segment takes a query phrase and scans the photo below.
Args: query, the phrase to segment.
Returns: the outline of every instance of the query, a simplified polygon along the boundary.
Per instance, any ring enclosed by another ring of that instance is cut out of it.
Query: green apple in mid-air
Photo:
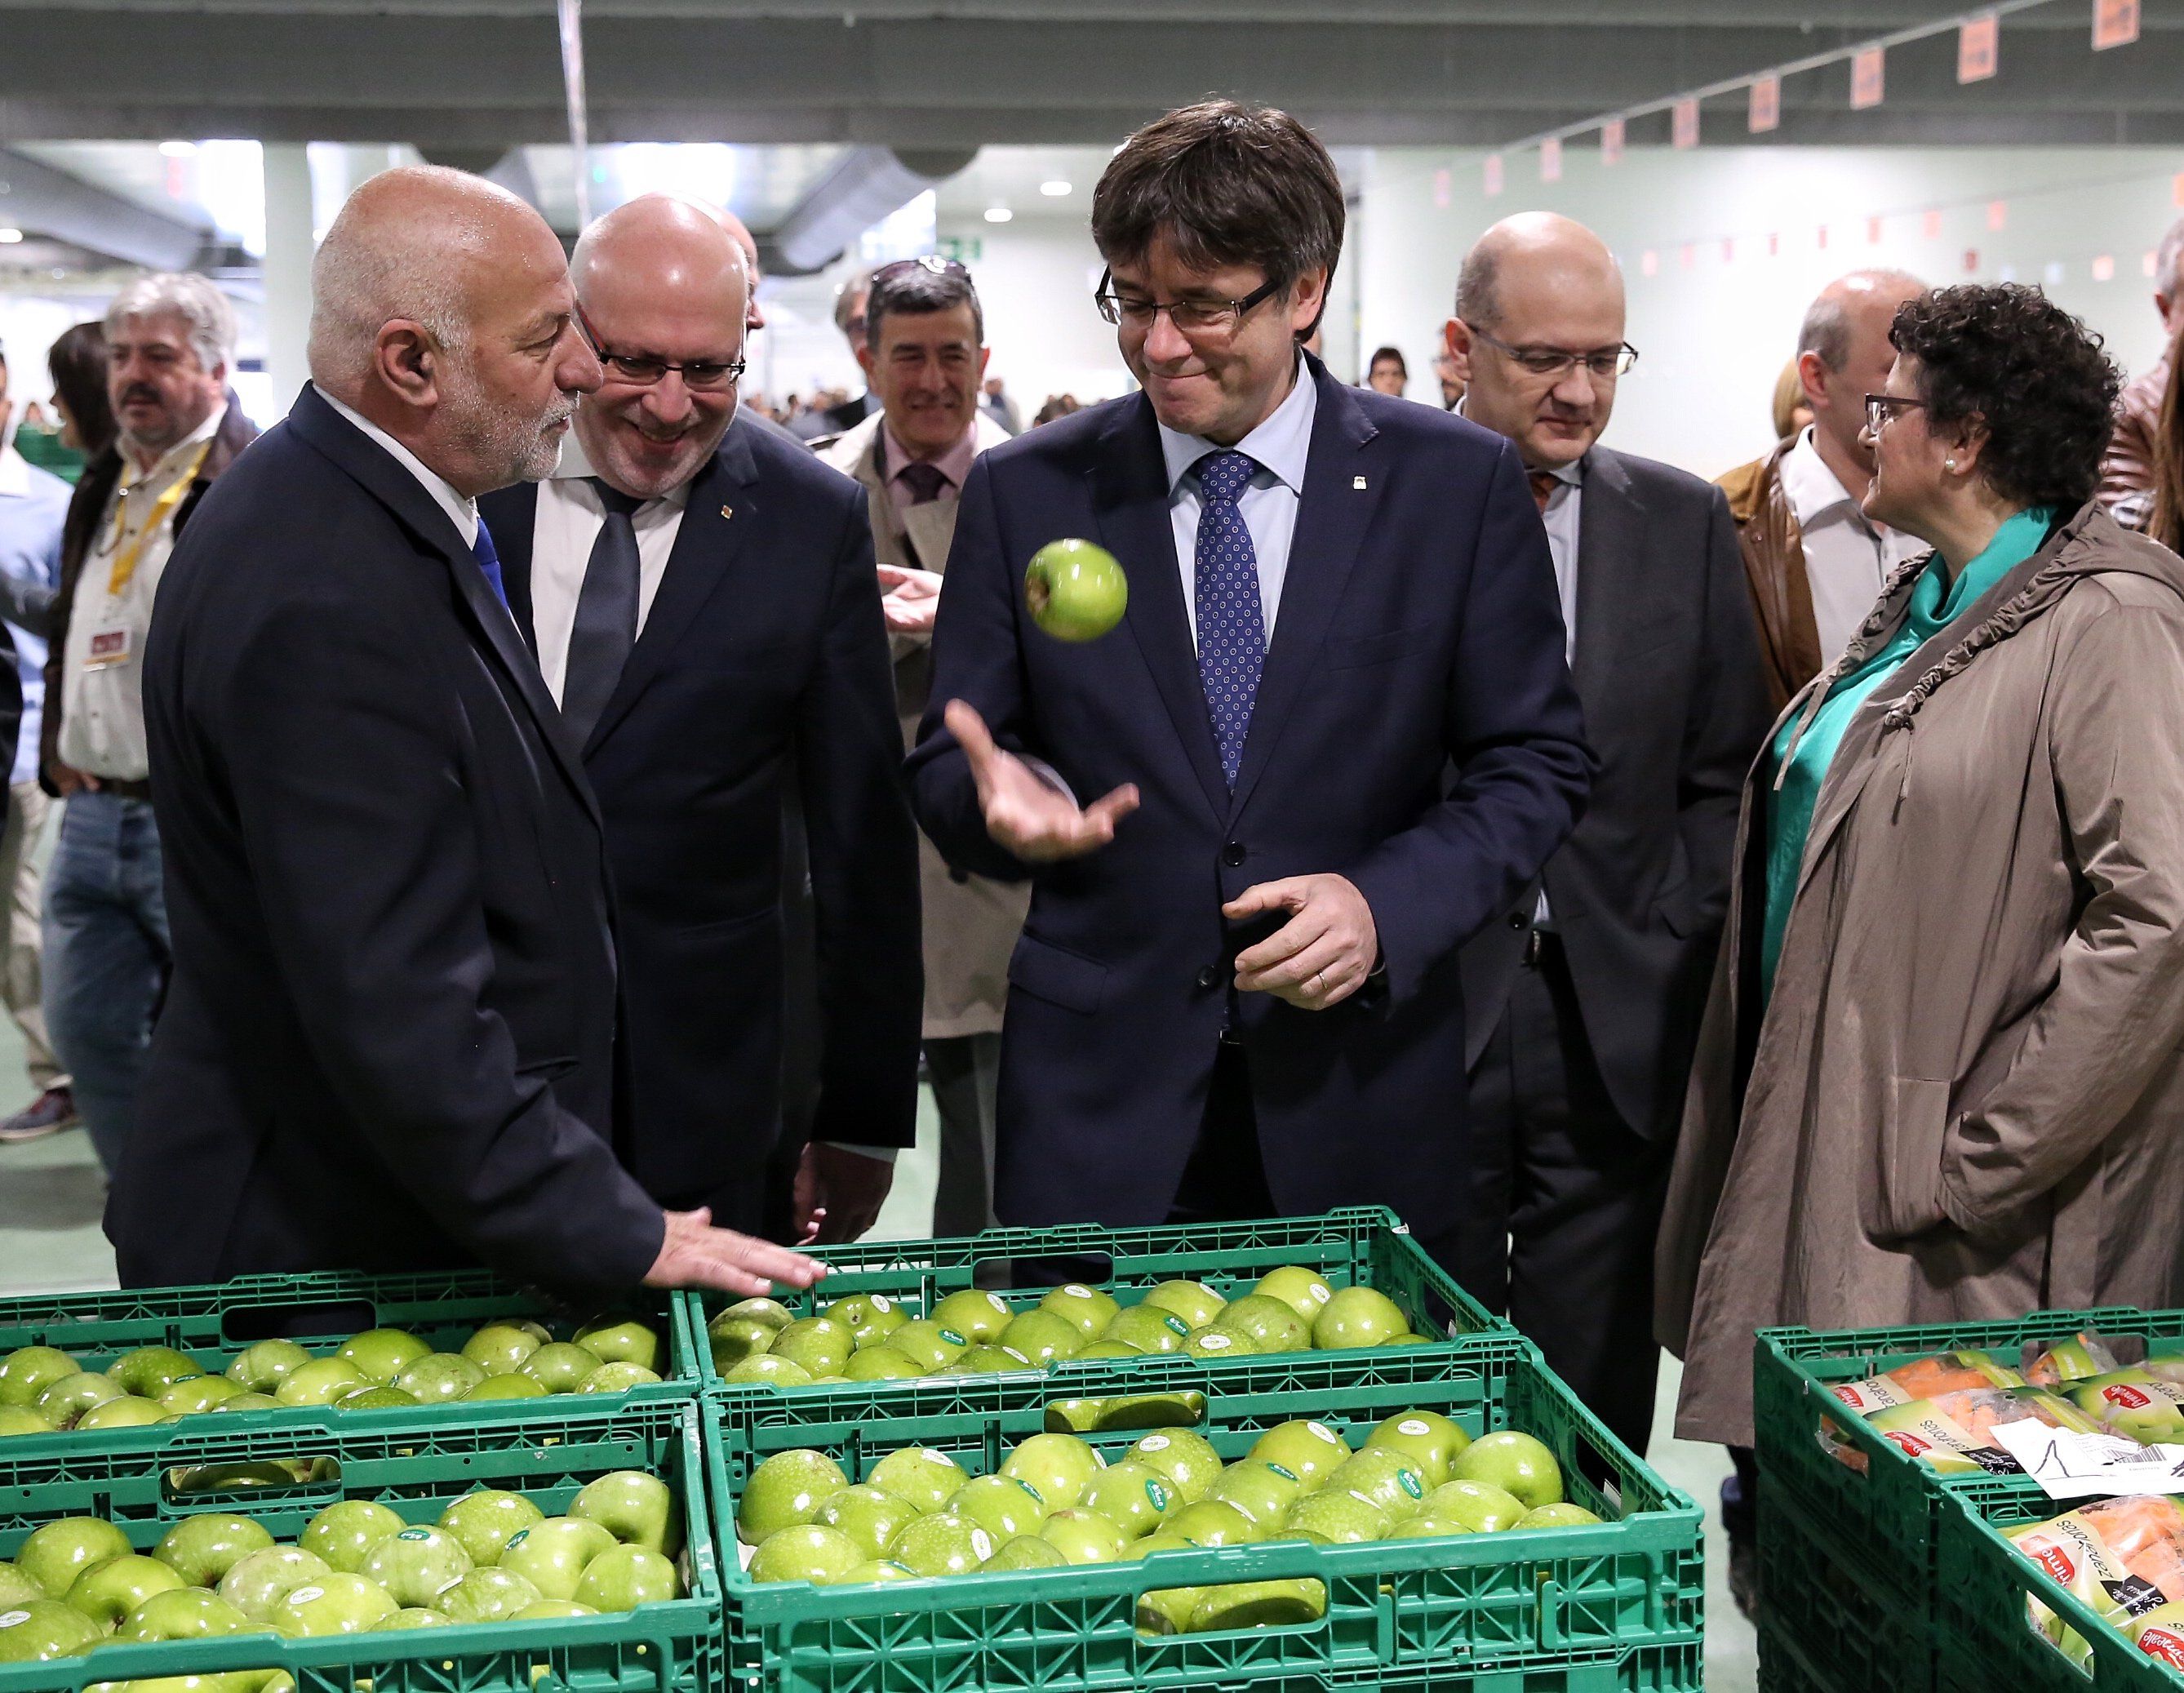
[[[381,1541],[369,1551],[359,1573],[383,1588],[401,1608],[429,1608],[436,1606],[437,1595],[467,1575],[475,1565],[462,1543],[448,1531],[435,1527],[411,1526]]]
[[[274,1605],[292,1589],[321,1581],[336,1572],[319,1556],[295,1545],[274,1545],[245,1556],[231,1568],[220,1582],[217,1592],[246,1617],[259,1623],[270,1621]]]
[[[367,1632],[376,1629],[400,1608],[383,1588],[359,1574],[334,1571],[315,1580],[289,1590],[272,1607],[270,1620],[284,1634],[311,1637]]]
[[[264,1625],[254,1624],[235,1606],[203,1587],[187,1585],[158,1592],[148,1596],[130,1612],[111,1638],[116,1644],[216,1637],[251,1631]]]
[[[438,1523],[460,1542],[476,1566],[495,1567],[513,1536],[539,1523],[545,1516],[539,1507],[521,1495],[503,1489],[478,1489],[451,1503],[442,1513]]]
[[[1139,1305],[1119,1310],[1104,1332],[1103,1338],[1120,1341],[1146,1353],[1168,1353],[1179,1351],[1190,1332],[1190,1325],[1174,1313],[1156,1306]]]
[[[1035,1534],[1049,1513],[1040,1497],[1027,1483],[1005,1474],[992,1474],[971,1479],[950,1500],[946,1511],[987,1529],[997,1547],[1018,1536]]]
[[[816,1377],[840,1373],[855,1347],[854,1333],[845,1326],[824,1317],[809,1317],[793,1322],[773,1336],[770,1354],[800,1364]]]
[[[175,1382],[158,1396],[157,1404],[166,1413],[186,1416],[204,1413],[230,1400],[242,1396],[248,1391],[240,1383],[226,1375],[201,1374]]]
[[[33,1403],[34,1408],[58,1429],[74,1428],[83,1416],[96,1405],[127,1396],[124,1388],[109,1377],[99,1372],[81,1372],[51,1382],[41,1389]]]
[[[850,1331],[856,1348],[861,1349],[883,1342],[886,1337],[908,1320],[909,1314],[885,1293],[855,1294],[829,1304],[822,1315]]]
[[[744,1485],[737,1512],[737,1536],[746,1544],[756,1546],[783,1528],[812,1523],[826,1501],[850,1484],[838,1463],[827,1454],[808,1449],[794,1449],[772,1455],[758,1466]],[[876,1472],[874,1482],[884,1487]]]
[[[136,1349],[115,1360],[104,1372],[131,1394],[154,1400],[178,1382],[203,1375],[205,1371],[192,1359],[172,1347],[156,1345]]]
[[[1528,1509],[1524,1503],[1502,1488],[1477,1481],[1456,1478],[1431,1491],[1422,1503],[1419,1515],[1457,1523],[1473,1533],[1493,1533],[1513,1528]]]
[[[1402,1452],[1418,1462],[1429,1489],[1439,1487],[1452,1478],[1455,1459],[1470,1445],[1470,1437],[1460,1425],[1441,1414],[1424,1410],[1411,1410],[1389,1417],[1375,1427],[1366,1440],[1366,1448],[1385,1448]]]
[[[509,1620],[543,1597],[531,1582],[504,1567],[476,1568],[437,1596],[435,1606],[455,1624]]]
[[[810,1371],[793,1361],[766,1354],[744,1357],[722,1373],[723,1381],[727,1385],[765,1384],[777,1387],[801,1387],[813,1384],[815,1378]]]
[[[1039,1307],[1017,1314],[1003,1331],[999,1344],[1035,1366],[1074,1356],[1086,1343],[1081,1329],[1060,1314]]]
[[[642,1605],[671,1601],[679,1596],[680,1586],[674,1565],[661,1553],[636,1545],[618,1545],[599,1554],[587,1566],[575,1595],[576,1601],[601,1612],[629,1612]]]
[[[1042,1433],[1029,1437],[1016,1447],[1001,1463],[999,1473],[1026,1483],[1050,1511],[1080,1504],[1104,1462],[1096,1450],[1074,1434]]]
[[[460,1400],[487,1379],[487,1372],[481,1365],[457,1353],[428,1353],[409,1362],[393,1377],[392,1385],[412,1395],[419,1403],[438,1403]]]
[[[203,1512],[182,1519],[170,1528],[156,1546],[153,1556],[173,1568],[184,1582],[194,1586],[214,1588],[242,1558],[275,1544],[270,1532],[253,1518],[229,1512]]]
[[[997,1342],[1015,1316],[1008,1303],[997,1294],[983,1289],[965,1288],[944,1297],[935,1304],[930,1314],[933,1322],[961,1335],[971,1344]]]
[[[930,1319],[911,1319],[895,1329],[889,1337],[886,1345],[911,1360],[922,1372],[935,1372],[951,1363],[967,1349],[970,1343],[964,1334]]]
[[[369,1381],[383,1383],[393,1382],[404,1368],[433,1350],[426,1342],[404,1330],[377,1327],[353,1336],[338,1348],[336,1355],[350,1361]]]
[[[671,1489],[660,1478],[640,1470],[621,1470],[599,1478],[583,1486],[569,1505],[569,1517],[595,1522],[608,1529],[619,1542],[672,1556],[682,1550],[682,1517]]]
[[[885,1455],[866,1478],[868,1483],[905,1500],[922,1513],[939,1511],[967,1480],[965,1472],[950,1455],[933,1448],[905,1447]]]
[[[1226,1468],[1204,1495],[1205,1499],[1232,1504],[1263,1531],[1270,1531],[1282,1522],[1304,1489],[1296,1478],[1263,1462],[1247,1460]]]
[[[1250,1544],[1267,1538],[1267,1534],[1234,1505],[1203,1498],[1173,1514],[1166,1525],[1168,1530],[1195,1545],[1217,1546]]]
[[[1335,1469],[1324,1485],[1328,1490],[1349,1491],[1370,1500],[1385,1513],[1392,1523],[1417,1512],[1428,1490],[1422,1464],[1407,1452],[1368,1445]]]
[[[1251,1448],[1250,1457],[1274,1466],[1296,1478],[1307,1489],[1316,1488],[1352,1454],[1343,1437],[1329,1425],[1316,1420],[1291,1420],[1268,1430]]]
[[[571,1343],[548,1342],[530,1354],[519,1366],[517,1372],[538,1383],[549,1394],[571,1393],[585,1377],[599,1367],[603,1361],[585,1347]]]
[[[1189,1329],[1205,1328],[1217,1321],[1227,1302],[1206,1285],[1191,1280],[1171,1280],[1158,1284],[1146,1293],[1142,1303],[1148,1307],[1170,1311],[1183,1320]]]
[[[147,1427],[166,1420],[172,1415],[151,1400],[125,1394],[92,1406],[78,1418],[75,1427],[81,1431]]]
[[[81,1372],[81,1366],[71,1355],[52,1347],[36,1345],[16,1349],[0,1362],[0,1405],[24,1406],[32,1404],[41,1391],[52,1383]]]
[[[979,1567],[997,1547],[990,1531],[968,1519],[944,1512],[924,1516],[904,1527],[888,1550],[887,1556],[919,1576],[928,1577],[963,1574]]]
[[[1515,1526],[1518,1530],[1599,1525],[1602,1519],[1591,1511],[1572,1503],[1555,1502],[1536,1507],[1526,1512]]]
[[[1290,1307],[1306,1325],[1313,1322],[1332,1296],[1333,1290],[1321,1272],[1301,1266],[1281,1266],[1261,1277],[1251,1290],[1254,1294],[1276,1299]]]
[[[1111,631],[1123,617],[1128,600],[1127,576],[1112,554],[1092,541],[1065,538],[1045,544],[1034,553],[1024,574],[1025,601],[1036,627],[1056,640],[1073,643],[1092,640]]]
[[[771,1536],[757,1548],[746,1571],[750,1579],[757,1583],[807,1581],[822,1586],[839,1584],[868,1556],[855,1540],[835,1529],[815,1523],[786,1528]]]
[[[1061,1316],[1072,1324],[1086,1341],[1100,1334],[1119,1310],[1118,1303],[1106,1293],[1082,1283],[1067,1283],[1052,1289],[1043,1297],[1038,1308]]]
[[[1513,1430],[1503,1430],[1483,1435],[1454,1459],[1452,1478],[1485,1483],[1500,1488],[1520,1501],[1529,1511],[1563,1500],[1562,1472],[1553,1453],[1534,1436]]]
[[[1301,1532],[1330,1543],[1345,1544],[1378,1540],[1385,1537],[1390,1526],[1385,1513],[1370,1500],[1345,1491],[1324,1489],[1305,1495],[1292,1507],[1281,1528],[1273,1538],[1280,1539]]]
[[[1087,1509],[1070,1508],[1054,1511],[1041,1527],[1040,1534],[1072,1565],[1118,1562],[1128,1555],[1132,1541],[1122,1528],[1105,1517]]]
[[[311,1355],[297,1343],[281,1338],[258,1342],[244,1349],[229,1365],[225,1374],[250,1392],[272,1394],[287,1375],[311,1360]]]
[[[404,1518],[387,1506],[370,1500],[352,1499],[336,1501],[319,1512],[298,1535],[298,1545],[324,1560],[332,1571],[357,1574],[371,1548],[408,1526]]]
[[[652,1327],[633,1316],[622,1314],[605,1316],[577,1329],[572,1338],[577,1344],[586,1347],[606,1363],[625,1363],[636,1365],[657,1374],[664,1352],[660,1335]]]
[[[858,1545],[866,1558],[878,1559],[901,1529],[922,1513],[912,1504],[868,1483],[844,1488],[825,1501],[814,1521],[844,1534]]]
[[[92,1566],[130,1553],[131,1545],[120,1529],[103,1518],[79,1517],[55,1519],[31,1532],[16,1551],[14,1562],[19,1572],[36,1582],[49,1599],[64,1600],[76,1578]]]
[[[326,1405],[369,1384],[362,1372],[350,1361],[337,1356],[313,1359],[298,1366],[281,1378],[273,1395],[283,1406]]]
[[[1355,1349],[1380,1345],[1409,1332],[1409,1320],[1394,1302],[1374,1288],[1359,1286],[1334,1292],[1313,1322],[1313,1346],[1321,1350]]]
[[[1223,1468],[1218,1452],[1205,1437],[1190,1428],[1170,1428],[1143,1436],[1130,1447],[1129,1456],[1160,1473],[1185,1504],[1194,1502],[1205,1495]]]
[[[524,1361],[544,1342],[544,1336],[512,1322],[494,1322],[482,1326],[471,1335],[461,1349],[461,1355],[489,1376],[516,1372]]]
[[[1136,1460],[1125,1460],[1109,1466],[1095,1477],[1084,1500],[1084,1507],[1106,1517],[1134,1540],[1151,1534],[1183,1507],[1183,1501],[1163,1476]]]
[[[1242,1336],[1261,1353],[1280,1353],[1310,1349],[1311,1327],[1287,1303],[1254,1293],[1228,1304],[1214,1323],[1214,1330]]]
[[[134,1609],[153,1594],[187,1585],[180,1576],[164,1562],[132,1552],[103,1561],[83,1570],[70,1587],[65,1601],[98,1624],[103,1630],[111,1631]]]
[[[42,1598],[0,1612],[0,1665],[81,1656],[103,1640],[103,1630],[81,1612],[58,1601]]]
[[[618,1543],[611,1533],[599,1523],[584,1519],[555,1517],[515,1533],[503,1550],[494,1566],[523,1577],[547,1598],[573,1599],[584,1570],[593,1559]]]

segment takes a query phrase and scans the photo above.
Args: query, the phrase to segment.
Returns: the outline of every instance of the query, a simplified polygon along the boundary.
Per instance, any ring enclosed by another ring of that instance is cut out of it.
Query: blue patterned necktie
[[[509,605],[504,583],[502,567],[488,528],[481,519],[472,548],[473,556],[496,599],[506,608]]]
[[[1251,456],[1232,450],[1221,450],[1199,459],[1195,467],[1201,491],[1194,561],[1195,606],[1200,673],[1226,781],[1234,791],[1265,659],[1266,638],[1255,549],[1238,504],[1240,494],[1261,467]]]

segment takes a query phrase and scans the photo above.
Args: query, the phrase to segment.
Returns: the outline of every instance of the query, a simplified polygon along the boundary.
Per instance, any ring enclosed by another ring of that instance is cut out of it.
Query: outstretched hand
[[[655,1262],[644,1278],[645,1285],[658,1288],[698,1288],[749,1297],[770,1294],[778,1284],[797,1288],[811,1288],[827,1272],[824,1265],[803,1254],[752,1237],[712,1226],[710,1208],[689,1212],[665,1211],[666,1235]]]
[[[950,700],[944,710],[944,723],[968,758],[989,834],[1018,858],[1029,863],[1053,862],[1084,855],[1112,841],[1117,822],[1139,807],[1139,792],[1134,785],[1123,785],[1082,809],[1066,792],[1043,779],[1022,759],[1000,747],[976,710],[961,700]]]

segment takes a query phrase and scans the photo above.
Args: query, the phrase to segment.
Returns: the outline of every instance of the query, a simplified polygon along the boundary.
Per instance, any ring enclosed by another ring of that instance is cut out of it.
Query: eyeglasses
[[[1112,285],[1112,271],[1105,271],[1093,297],[1102,317],[1109,323],[1149,329],[1160,314],[1166,312],[1173,328],[1186,335],[1213,336],[1233,332],[1244,316],[1275,294],[1284,284],[1271,280],[1238,300],[1187,300],[1163,303],[1120,293]]]
[[[887,279],[903,275],[913,270],[922,270],[935,277],[969,277],[967,267],[959,261],[936,254],[925,254],[912,258],[891,261],[875,269],[869,278],[869,284],[877,284]]]
[[[1865,397],[1866,425],[1869,432],[1877,436],[1886,424],[1903,410],[1926,406],[1930,402],[1914,397],[1869,394]]]
[[[1541,346],[1518,346],[1506,343],[1466,321],[1473,336],[1491,346],[1532,376],[1559,381],[1581,363],[1596,380],[1610,381],[1629,372],[1639,357],[1638,350],[1628,344],[1584,352]]]
[[[680,373],[685,387],[694,392],[718,392],[737,385],[745,373],[748,361],[741,358],[728,361],[703,360],[675,362],[645,355],[616,353],[606,348],[579,307],[575,316],[581,332],[599,361],[619,379],[638,386],[651,386],[661,381],[670,371]]]

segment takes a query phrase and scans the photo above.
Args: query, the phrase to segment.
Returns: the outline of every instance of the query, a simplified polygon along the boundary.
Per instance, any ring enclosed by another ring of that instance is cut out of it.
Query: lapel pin
[[[733,509],[731,506],[724,504],[721,509],[721,515],[724,520],[733,518]]]
[[[1354,490],[1362,491],[1366,489],[1368,486],[1367,478],[1363,476],[1360,475],[1353,478],[1352,486]]]

